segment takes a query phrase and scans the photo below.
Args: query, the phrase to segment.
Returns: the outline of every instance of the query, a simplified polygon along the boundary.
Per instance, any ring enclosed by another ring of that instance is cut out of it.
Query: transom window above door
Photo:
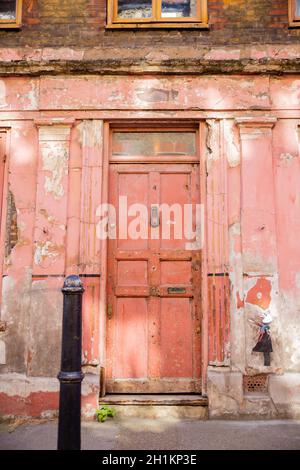
[[[108,19],[107,28],[127,28],[131,27],[142,28],[157,28],[162,27],[166,28],[191,27],[195,28],[200,27],[204,28],[208,26],[207,21],[207,0],[108,0]]]
[[[199,135],[197,128],[186,128],[182,127],[177,129],[166,128],[162,129],[156,128],[126,129],[114,129],[111,135],[111,152],[110,161],[119,163],[126,162],[140,162],[142,161],[146,163],[155,162],[165,163],[174,161],[183,163],[199,161],[198,149],[199,145],[198,143]]]

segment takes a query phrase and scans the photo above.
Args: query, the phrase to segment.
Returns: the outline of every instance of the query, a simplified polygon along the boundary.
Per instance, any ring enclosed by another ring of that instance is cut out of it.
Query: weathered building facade
[[[83,313],[83,386],[82,405],[85,416],[93,416],[100,394],[191,393],[207,397],[210,417],[295,417],[300,413],[300,163],[299,151],[300,125],[300,28],[300,2],[284,0],[221,0],[169,2],[129,2],[146,11],[140,15],[126,10],[126,2],[107,2],[103,0],[27,0],[1,3],[0,16],[1,295],[0,342],[0,410],[2,415],[46,416],[57,412],[62,308],[61,288],[66,274],[80,274],[85,286]],[[168,241],[153,239],[102,239],[97,234],[101,203],[117,206],[120,195],[132,203],[143,203],[151,210],[151,226],[155,229],[155,205],[196,202],[202,206],[204,242],[200,249],[187,249],[185,239]],[[260,324],[268,315],[272,345],[270,365],[264,362],[264,354],[252,351],[258,340]],[[8,4],[16,9],[8,19],[3,13]]]

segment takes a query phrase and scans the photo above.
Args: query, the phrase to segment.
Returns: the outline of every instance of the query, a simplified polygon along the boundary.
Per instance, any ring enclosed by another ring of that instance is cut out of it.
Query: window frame
[[[296,0],[289,0],[288,3],[289,22],[289,26],[292,27],[300,27],[300,16],[296,16]]]
[[[0,28],[5,28],[3,29],[10,28],[20,28],[22,24],[22,4],[23,0],[16,0],[16,15],[15,19],[10,19],[12,20],[6,19],[0,19]]]
[[[118,0],[107,0],[107,23],[106,28],[109,29],[137,28],[137,29],[144,28],[152,29],[153,28],[208,28],[208,17],[207,0],[197,0],[197,17],[181,18],[161,18],[161,6],[162,0],[152,0],[152,8],[153,16],[150,18],[117,18],[118,4]]]

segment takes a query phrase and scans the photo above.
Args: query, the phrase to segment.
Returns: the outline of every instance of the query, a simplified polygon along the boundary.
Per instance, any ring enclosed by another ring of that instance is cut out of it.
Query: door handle
[[[159,217],[159,205],[157,204],[152,204],[151,207],[150,223],[151,227],[155,228],[159,226],[160,222]]]

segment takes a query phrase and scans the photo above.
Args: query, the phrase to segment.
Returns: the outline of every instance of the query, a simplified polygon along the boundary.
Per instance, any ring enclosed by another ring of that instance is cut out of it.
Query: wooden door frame
[[[8,173],[9,163],[10,144],[11,136],[11,128],[6,126],[2,127],[0,125],[0,133],[4,134],[5,142],[5,153],[4,157],[5,159],[4,163],[3,180],[3,190],[0,196],[0,202],[2,206],[1,211],[1,216],[0,224],[1,231],[0,242],[1,246],[0,255],[0,305],[1,306],[2,296],[2,290],[3,270],[5,274],[4,268],[5,252],[6,227],[7,207],[7,199],[9,187],[9,171]],[[1,308],[0,309],[0,314],[1,312]],[[1,321],[1,315],[0,316]]]
[[[102,184],[101,203],[109,203],[109,170],[111,147],[111,135],[114,130],[151,129],[187,130],[191,130],[196,129],[198,133],[198,156],[200,183],[200,202],[204,207],[204,245],[201,251],[201,298],[200,303],[202,311],[201,330],[201,367],[202,395],[207,395],[208,341],[208,315],[207,250],[206,242],[207,224],[207,214],[206,167],[206,125],[205,120],[190,121],[186,120],[146,120],[135,120],[109,121],[105,121],[103,131],[103,161]],[[100,349],[99,354],[101,367],[100,372],[101,376],[100,383],[100,397],[105,396],[105,378],[106,356],[106,341],[107,327],[106,323],[107,307],[107,270],[108,240],[101,240],[101,251],[100,270],[101,274],[100,297],[100,320],[99,324],[100,332]]]

